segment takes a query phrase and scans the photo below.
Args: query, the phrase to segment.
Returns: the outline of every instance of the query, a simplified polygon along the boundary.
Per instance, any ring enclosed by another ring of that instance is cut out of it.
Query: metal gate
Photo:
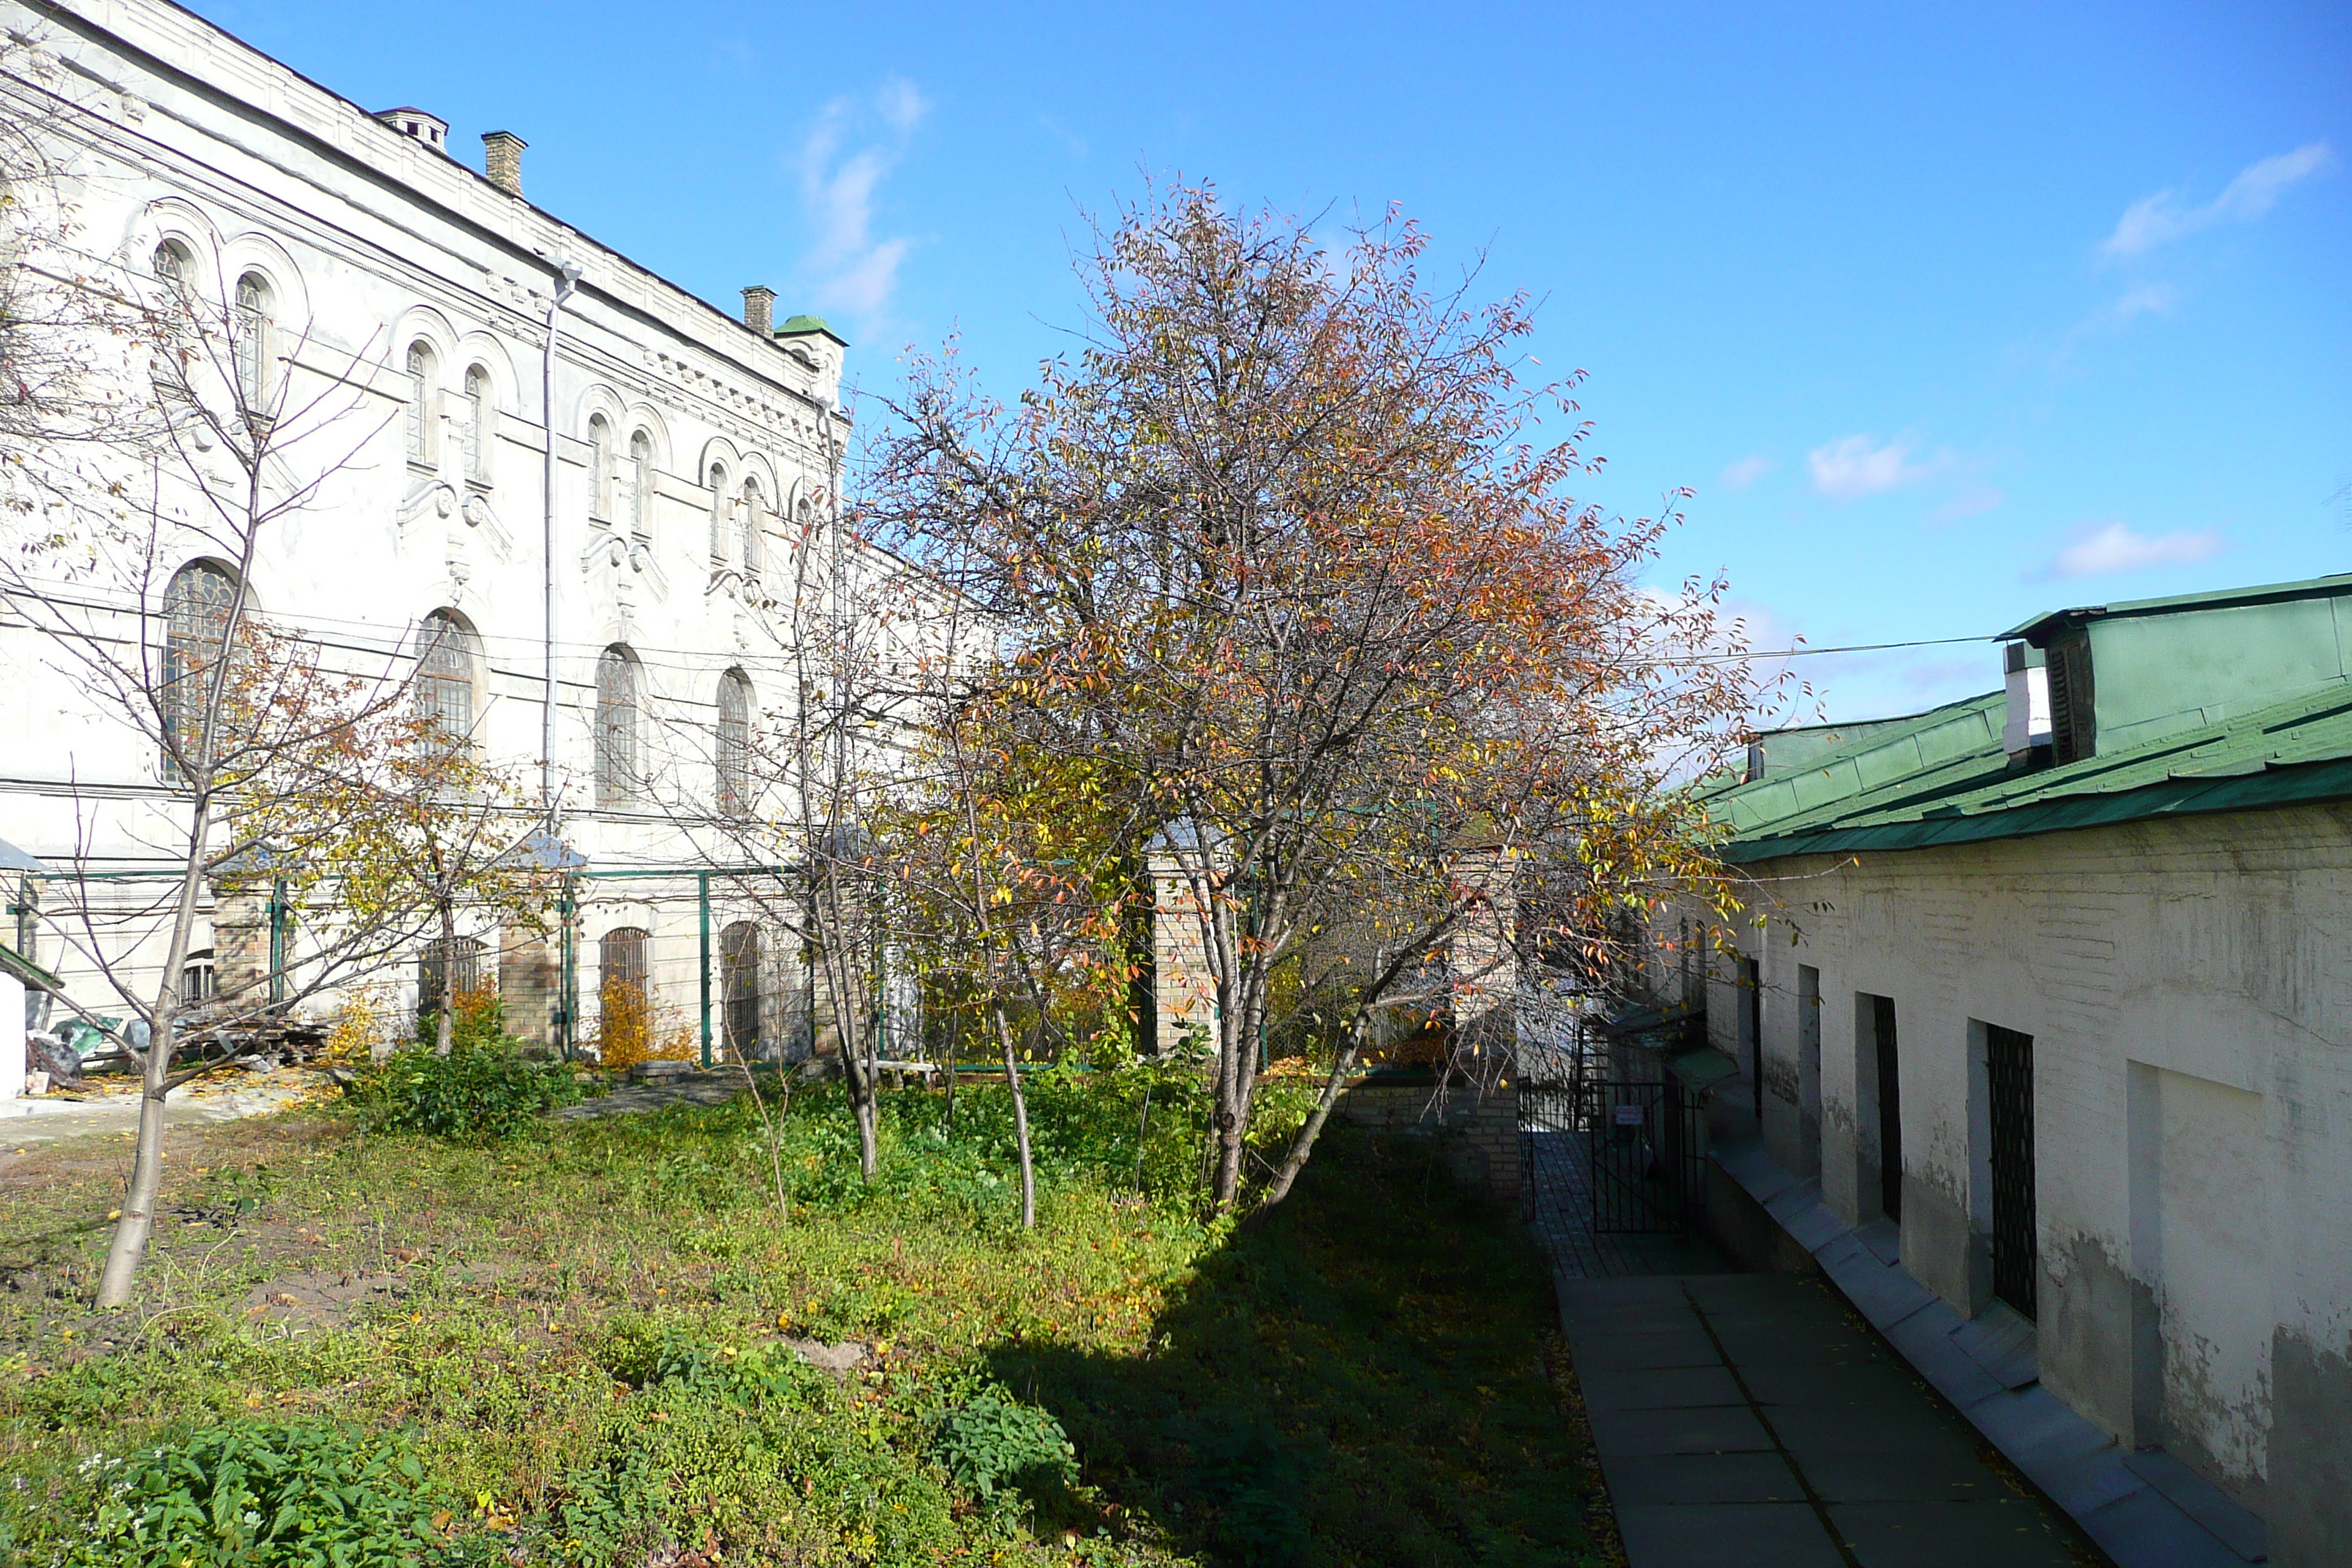
[[[2032,1037],[1990,1025],[1986,1029],[1991,1203],[1991,1258],[1994,1294],[2029,1319],[2036,1317],[2038,1284]]]
[[[1591,1227],[1596,1234],[1684,1234],[1694,1226],[1703,1189],[1703,1120],[1696,1100],[1671,1079],[1654,1082],[1589,1080],[1581,1086],[1580,1119],[1591,1174]]]

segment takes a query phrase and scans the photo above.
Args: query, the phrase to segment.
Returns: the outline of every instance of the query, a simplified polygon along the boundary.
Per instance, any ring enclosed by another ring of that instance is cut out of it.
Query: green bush
[[[235,1421],[197,1431],[185,1438],[98,1464],[98,1506],[62,1559],[68,1568],[268,1568],[334,1564],[338,1568],[415,1568],[446,1560],[449,1550],[433,1532],[429,1520],[436,1500],[426,1491],[422,1466],[399,1436],[370,1439],[349,1428],[323,1423],[268,1424]]]
[[[501,1037],[490,1041],[458,1044],[446,1058],[420,1047],[397,1052],[360,1082],[353,1095],[362,1119],[372,1130],[422,1132],[460,1142],[481,1144],[502,1141],[524,1132],[550,1110],[578,1101],[582,1092],[568,1066],[530,1061],[520,1055],[518,1042]]]
[[[1023,1403],[1000,1389],[991,1388],[977,1394],[940,1419],[934,1447],[935,1457],[955,1479],[991,1503],[1013,1489],[1032,1492],[1072,1484],[1076,1479],[1075,1448],[1058,1421],[1043,1408]]]

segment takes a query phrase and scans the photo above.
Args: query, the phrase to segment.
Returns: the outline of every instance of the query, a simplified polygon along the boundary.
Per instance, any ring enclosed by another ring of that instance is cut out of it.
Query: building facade
[[[716,310],[530,203],[520,137],[489,132],[480,173],[453,157],[446,124],[416,108],[371,112],[161,0],[91,0],[58,6],[0,5],[13,46],[5,87],[15,112],[37,132],[70,226],[33,260],[150,300],[215,300],[244,328],[236,374],[333,424],[307,500],[272,525],[247,585],[260,616],[331,649],[347,668],[413,678],[423,700],[535,792],[543,765],[563,839],[584,860],[569,980],[556,972],[567,944],[475,924],[454,961],[500,984],[518,1031],[548,1040],[572,990],[590,1035],[601,981],[629,976],[677,1026],[735,1035],[787,1031],[804,969],[771,902],[735,897],[726,822],[765,808],[748,766],[751,731],[797,703],[807,652],[795,627],[815,553],[844,548],[830,528],[847,421],[838,403],[845,344],[814,317],[772,324],[769,289],[747,289],[740,317]],[[0,832],[55,869],[108,873],[130,889],[177,806],[164,759],[75,681],[53,679],[54,653],[15,615],[0,626],[0,731],[10,739]],[[142,621],[200,612],[233,574],[168,471],[155,479],[168,583],[81,585],[135,645]],[[269,950],[253,912],[220,907],[206,961],[249,967]],[[89,981],[53,878],[41,959],[71,986]],[[154,934],[125,918],[101,938],[136,953]],[[431,973],[401,970],[404,1006]]]
[[[1764,737],[1745,779],[1716,797],[1735,863],[1752,878],[1751,924],[1724,934],[1710,962],[1705,1008],[1714,1046],[1738,1061],[1770,1157],[1851,1227],[1892,1229],[1901,1266],[1961,1319],[2025,1324],[2041,1383],[2128,1452],[2162,1449],[2266,1522],[2271,1562],[2299,1568],[2342,1561],[2352,1527],[2352,577],[2043,616],[2010,635],[2006,689],[1901,721]]]

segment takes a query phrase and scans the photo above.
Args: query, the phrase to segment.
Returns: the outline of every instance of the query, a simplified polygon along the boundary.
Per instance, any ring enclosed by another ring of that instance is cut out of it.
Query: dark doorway
[[[1739,1007],[1738,1015],[1741,1041],[1750,1078],[1752,1110],[1759,1128],[1761,1124],[1764,1081],[1761,1034],[1761,991],[1760,966],[1758,960],[1743,956],[1738,960]]]
[[[1887,1220],[1901,1223],[1902,1153],[1897,1038],[1895,1003],[1889,996],[1873,996],[1872,1005],[1875,1056],[1880,1163],[1881,1209]]]
[[[1987,1025],[1986,1038],[1991,1205],[1991,1262],[1994,1295],[2031,1320],[2037,1314],[2038,1261],[2032,1036]]]
[[[751,1060],[761,1047],[762,1004],[761,945],[760,929],[751,921],[737,921],[726,927],[720,934],[723,1043],[729,1056],[739,1062]]]

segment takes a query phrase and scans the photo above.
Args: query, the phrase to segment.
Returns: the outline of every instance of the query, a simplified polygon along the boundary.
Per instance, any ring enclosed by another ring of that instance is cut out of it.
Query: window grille
[[[417,689],[419,710],[449,742],[463,741],[472,733],[475,718],[474,705],[478,673],[478,655],[472,633],[451,613],[438,610],[425,620],[421,637]]]
[[[751,797],[751,690],[750,681],[741,670],[730,670],[720,678],[718,705],[717,798],[719,808],[726,815],[739,816],[749,812]]]
[[[747,479],[742,496],[740,523],[741,568],[747,574],[756,576],[761,568],[760,539],[761,525],[761,490],[756,479]]]
[[[2038,1255],[2032,1036],[1990,1025],[1986,1029],[1991,1206],[1991,1258],[1994,1294],[2031,1320],[2037,1315]]]
[[[418,961],[418,1016],[438,1013],[454,998],[480,987],[480,960],[485,945],[481,940],[470,937],[435,938],[426,942]]]
[[[762,944],[759,929],[751,921],[735,921],[720,932],[724,1039],[727,1051],[737,1060],[749,1060],[760,1046],[762,1001]]]
[[[616,646],[607,649],[598,665],[595,742],[595,780],[598,806],[611,808],[634,805],[637,795],[640,693],[636,663],[625,648]]]
[[[591,448],[590,515],[593,520],[606,521],[611,517],[610,490],[612,480],[612,449],[609,426],[600,415],[589,420],[589,441]]]
[[[478,365],[470,367],[466,374],[463,408],[467,476],[473,481],[487,485],[489,479],[489,447],[495,403],[490,379],[487,371]]]
[[[647,531],[649,499],[652,482],[653,464],[652,444],[649,436],[641,431],[633,436],[630,447],[631,486],[629,521],[634,532],[643,536]]]
[[[207,563],[194,563],[180,570],[166,589],[163,705],[167,776],[183,778],[184,763],[195,763],[215,668],[223,657],[230,608],[235,596],[236,580],[228,570]]]

